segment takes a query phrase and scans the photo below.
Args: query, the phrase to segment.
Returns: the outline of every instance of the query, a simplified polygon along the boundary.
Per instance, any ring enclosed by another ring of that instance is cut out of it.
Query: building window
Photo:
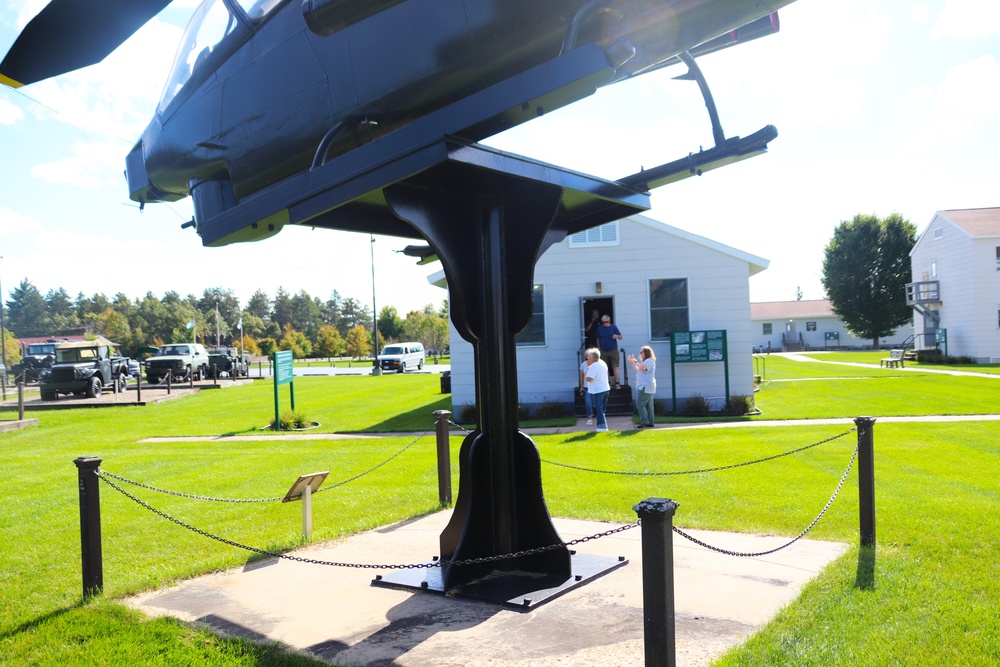
[[[573,248],[580,247],[598,247],[619,246],[618,220],[570,235],[569,247]]]
[[[935,259],[931,264],[931,277],[935,279],[938,275],[937,267],[937,263]]]
[[[811,322],[807,321],[806,324],[806,328],[807,332],[813,332],[817,330],[817,323],[814,321]]]
[[[772,335],[773,328],[771,323],[763,323],[762,328],[762,335]]]
[[[545,345],[544,291],[543,285],[533,285],[532,290],[532,316],[526,328],[517,335],[515,340],[517,346],[540,346]]]
[[[669,340],[671,332],[684,332],[689,331],[689,315],[687,279],[649,279],[650,328],[651,327],[650,337],[651,341],[662,341]]]
[[[939,239],[943,238],[943,228],[935,228],[933,234],[933,238],[935,239]]]
[[[996,246],[996,270],[1000,272],[1000,246]]]

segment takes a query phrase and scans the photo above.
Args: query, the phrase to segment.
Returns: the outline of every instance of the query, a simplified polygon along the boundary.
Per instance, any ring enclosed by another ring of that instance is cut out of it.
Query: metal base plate
[[[489,580],[485,580],[446,591],[443,584],[441,568],[398,570],[385,575],[377,575],[372,582],[373,586],[421,591],[435,593],[448,597],[479,600],[522,611],[529,611],[574,589],[628,564],[626,557],[611,558],[571,552],[571,577],[560,583],[554,582],[548,577],[539,576],[537,588],[523,589],[524,577],[518,577],[520,590],[516,590],[501,575]]]

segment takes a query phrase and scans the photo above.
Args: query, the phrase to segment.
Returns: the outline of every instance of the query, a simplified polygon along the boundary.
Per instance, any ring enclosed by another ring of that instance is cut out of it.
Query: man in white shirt
[[[606,410],[610,389],[607,365],[601,359],[601,352],[596,348],[591,348],[586,351],[586,362],[588,366],[585,378],[597,418],[596,432],[604,432],[608,431],[606,416]]]

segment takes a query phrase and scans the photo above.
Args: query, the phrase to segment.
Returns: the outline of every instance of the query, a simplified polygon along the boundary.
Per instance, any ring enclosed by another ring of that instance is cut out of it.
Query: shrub
[[[741,416],[746,415],[750,408],[751,400],[749,396],[740,394],[735,394],[730,396],[724,409],[724,414],[735,416]]]
[[[664,415],[672,413],[672,403],[666,399],[657,398],[653,399],[654,413],[658,415]]]
[[[477,423],[478,417],[477,409],[475,404],[464,404],[459,409],[457,415],[458,422],[464,424],[473,424]]]
[[[558,419],[563,418],[567,416],[566,406],[562,402],[551,400],[547,400],[539,405],[535,413],[535,419],[541,420]]]
[[[707,416],[710,412],[710,405],[708,400],[699,394],[694,394],[685,400],[681,409],[681,413],[686,416]]]
[[[518,404],[518,417],[520,421],[524,421],[531,418],[531,410],[529,406]]]
[[[293,411],[289,410],[282,413],[279,419],[279,426],[280,430],[285,430],[300,429],[312,425],[312,422],[307,420],[304,414],[300,411]],[[273,430],[274,424],[273,419],[270,425]]]

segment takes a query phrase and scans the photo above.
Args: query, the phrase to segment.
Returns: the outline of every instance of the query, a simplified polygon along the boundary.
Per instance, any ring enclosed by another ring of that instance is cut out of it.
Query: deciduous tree
[[[356,359],[360,359],[368,356],[371,352],[371,337],[365,327],[359,325],[350,329],[345,340],[346,344],[346,351],[347,355]]]
[[[912,318],[912,310],[906,306],[905,287],[911,276],[909,253],[916,241],[916,229],[912,223],[894,213],[883,220],[871,215],[856,214],[853,219],[839,224],[825,250],[822,281],[834,311],[857,336],[873,340],[873,346],[877,348],[881,337],[889,335]]]

